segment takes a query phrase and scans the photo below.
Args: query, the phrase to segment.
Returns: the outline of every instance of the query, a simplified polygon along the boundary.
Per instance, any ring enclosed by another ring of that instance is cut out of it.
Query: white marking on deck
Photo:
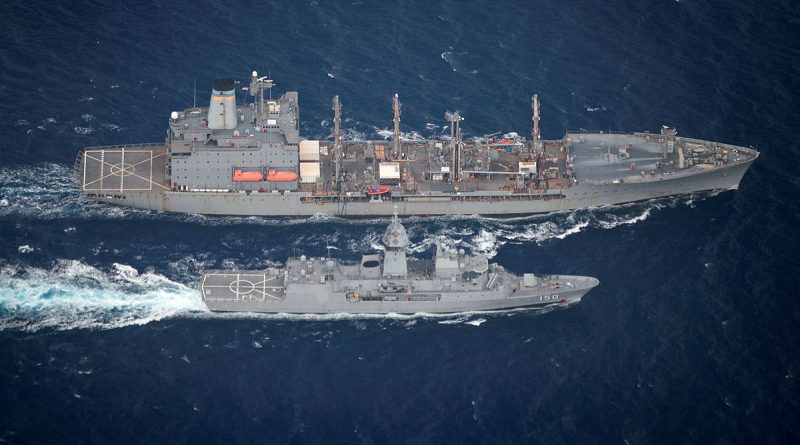
[[[153,181],[152,182],[153,174],[152,172],[153,168],[153,152],[154,151],[150,150],[150,179],[152,179],[148,182],[149,188],[148,186],[148,190],[152,191],[152,187]],[[166,161],[165,163],[165,168],[166,166]],[[166,179],[166,175],[165,173],[165,177]]]
[[[263,301],[268,297],[273,300],[277,301],[281,301],[286,298],[282,295],[285,291],[285,286],[267,286],[267,282],[281,278],[280,275],[267,277],[268,274],[214,273],[204,275],[201,287],[203,290],[203,299],[211,301],[244,301],[246,298],[252,301]],[[222,277],[224,284],[206,284],[208,277]],[[223,295],[215,295],[212,289],[217,289],[226,290],[231,293],[223,292]],[[231,295],[232,293],[236,298],[225,298],[225,295]],[[259,277],[263,279],[259,281],[255,280]]]
[[[99,178],[100,184],[100,190],[104,190],[103,184],[103,180],[105,176],[103,176],[104,171],[103,169],[105,162],[104,160],[105,152],[104,150],[101,150],[101,159],[99,160],[101,169],[100,170],[100,180]]]
[[[83,154],[84,157],[83,162],[83,188],[85,191],[86,185],[86,160],[87,154],[85,151]]]
[[[118,151],[109,151],[109,153],[120,153],[123,161],[118,165],[109,163],[105,161],[105,154],[106,150],[99,150],[101,155],[100,159],[90,155],[90,153],[97,153],[97,151],[84,151],[84,180],[83,189],[87,191],[87,187],[95,183],[100,182],[100,189],[88,189],[91,190],[105,190],[103,180],[111,176],[120,176],[120,191],[152,191],[154,184],[168,191],[169,188],[153,180],[152,165],[154,159],[165,155],[165,152],[154,155],[152,150],[128,150],[128,153],[136,153],[149,154],[150,158],[125,166],[124,162],[125,150],[124,148]],[[86,182],[86,171],[87,159],[91,159],[100,163],[100,178]],[[125,173],[136,177],[143,180],[148,184],[148,188],[129,188],[125,189],[123,184]],[[135,173],[135,167],[149,161],[150,166],[149,179]],[[111,173],[105,174],[104,166],[110,166]],[[119,175],[115,174],[114,167],[119,168]]]
[[[120,169],[120,193],[122,193],[124,189],[124,184],[125,170],[124,172],[125,167],[124,158],[125,160],[125,155],[124,146],[121,150],[121,154]],[[112,172],[113,174],[113,170],[112,168]],[[152,180],[152,175],[151,178]]]

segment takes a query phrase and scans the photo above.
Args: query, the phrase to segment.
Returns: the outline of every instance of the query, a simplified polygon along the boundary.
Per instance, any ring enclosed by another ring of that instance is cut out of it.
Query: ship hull
[[[383,200],[365,199],[338,201],[334,199],[319,199],[308,193],[256,193],[246,194],[223,192],[132,192],[88,195],[91,199],[135,208],[169,212],[226,216],[302,216],[323,215],[353,217],[378,217],[391,215],[395,210],[402,216],[453,215],[473,214],[492,215],[506,215],[547,213],[641,201],[655,198],[707,191],[736,189],[755,158],[749,160],[705,171],[655,179],[645,178],[640,182],[589,184],[579,183],[563,190],[551,190],[546,194],[522,194],[516,193],[394,196]]]
[[[204,298],[204,302],[212,312],[276,313],[299,314],[387,314],[391,313],[404,314],[441,314],[496,311],[524,308],[542,308],[555,305],[570,306],[578,303],[584,295],[599,283],[596,279],[573,276],[559,276],[564,280],[570,279],[587,281],[589,285],[573,289],[544,292],[527,292],[521,290],[512,294],[506,289],[488,290],[469,292],[431,293],[432,301],[414,301],[399,294],[396,301],[376,301],[348,300],[344,293],[331,291],[328,287],[315,288],[311,287],[297,291],[289,291],[283,299],[252,299],[240,298],[233,300],[216,300]]]

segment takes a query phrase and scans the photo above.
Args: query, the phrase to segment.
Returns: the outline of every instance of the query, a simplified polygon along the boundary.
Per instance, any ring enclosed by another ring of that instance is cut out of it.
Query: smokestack
[[[231,79],[218,79],[214,81],[208,113],[208,128],[213,129],[234,129],[237,124],[235,90],[235,82]]]

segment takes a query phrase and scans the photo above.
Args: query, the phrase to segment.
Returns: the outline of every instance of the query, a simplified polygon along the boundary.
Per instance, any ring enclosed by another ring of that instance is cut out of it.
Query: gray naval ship
[[[752,148],[677,136],[677,130],[665,126],[658,133],[569,132],[559,140],[542,140],[540,133],[540,107],[537,95],[531,98],[531,136],[527,139],[513,133],[500,136],[494,134],[465,140],[460,129],[463,118],[459,112],[445,113],[450,135],[440,140],[404,140],[400,125],[401,105],[397,94],[392,98],[393,130],[386,140],[345,140],[340,126],[342,102],[334,96],[332,140],[305,140],[300,137],[298,92],[290,91],[272,100],[273,81],[253,72],[248,85],[240,87],[231,79],[215,80],[208,107],[195,107],[171,113],[165,142],[87,147],[76,156],[75,175],[86,198],[131,207],[161,211],[214,215],[302,216],[319,214],[339,216],[389,216],[397,206],[401,215],[481,214],[496,215],[544,213],[624,203],[700,191],[735,189],[759,153]]]
[[[447,253],[438,243],[434,259],[407,258],[405,249],[409,242],[406,231],[395,214],[382,239],[385,248],[383,254],[365,254],[359,262],[348,263],[327,258],[308,258],[304,256],[289,258],[284,267],[257,271],[208,271],[203,274],[200,285],[203,300],[211,311],[232,312],[299,313],[356,313],[360,314],[411,313],[445,313],[502,310],[526,307],[568,306],[579,302],[584,294],[600,283],[593,277],[560,275],[538,276],[528,273],[520,277],[489,261],[486,257],[466,255],[463,250]]]

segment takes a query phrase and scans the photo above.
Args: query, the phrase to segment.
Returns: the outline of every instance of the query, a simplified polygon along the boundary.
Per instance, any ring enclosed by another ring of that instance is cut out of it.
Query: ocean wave
[[[12,330],[37,331],[45,329],[110,329],[133,325],[141,325],[175,315],[206,311],[198,291],[164,276],[151,272],[140,272],[128,265],[115,263],[108,271],[74,260],[58,260],[52,269],[28,268],[18,265],[9,265],[0,269],[0,330]]]

